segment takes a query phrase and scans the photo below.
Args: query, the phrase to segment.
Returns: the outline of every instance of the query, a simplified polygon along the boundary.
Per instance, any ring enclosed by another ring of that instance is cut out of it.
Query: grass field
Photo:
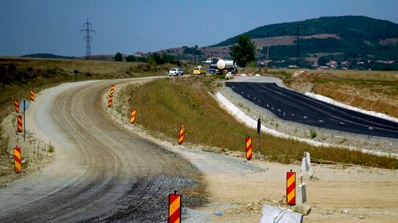
[[[193,144],[198,144],[207,146],[209,151],[219,152],[223,149],[228,150],[244,151],[245,145],[245,137],[252,136],[253,146],[257,141],[257,130],[246,127],[237,121],[217,104],[209,93],[219,86],[219,79],[213,76],[201,77],[196,77],[192,76],[185,78],[168,78],[154,81],[144,86],[136,87],[130,90],[130,108],[139,111],[146,111],[137,116],[137,123],[154,132],[154,136],[176,141],[178,136],[180,126],[185,125],[185,136],[186,140]],[[316,157],[321,160],[326,160],[349,164],[353,164],[394,169],[398,168],[398,160],[390,157],[382,157],[359,152],[330,147],[326,148],[313,146],[293,140],[279,138],[262,133],[261,138],[261,153],[265,156],[267,160],[283,163],[291,163],[301,159],[304,152],[306,151],[311,153],[312,157]],[[256,146],[253,147],[255,152],[257,152]]]
[[[214,92],[216,88],[221,86],[222,76],[205,76],[181,78],[166,78],[150,82],[144,86],[137,86],[129,90],[131,99],[129,107],[146,112],[137,114],[137,123],[153,133],[154,137],[162,137],[172,140],[176,140],[180,125],[186,126],[186,139],[193,144],[200,144],[206,146],[207,150],[217,152],[221,150],[242,150],[242,143],[246,136],[256,136],[256,130],[247,128],[237,121],[219,106],[209,93]],[[14,78],[12,84],[5,84],[0,91],[0,119],[14,111],[13,104],[14,99],[28,99],[30,89],[35,89],[36,92],[60,83],[93,79],[139,77],[161,75],[166,75],[169,68],[174,66],[169,64],[160,66],[147,64],[106,61],[74,60],[18,59],[0,58],[0,65],[4,68],[3,73],[15,69],[11,74]],[[263,134],[261,148],[268,161],[287,163],[295,162],[301,158],[304,151],[310,152],[313,157],[343,163],[394,169],[398,169],[398,160],[390,157],[383,157],[336,148],[326,148],[314,147],[304,143],[278,138]],[[365,72],[335,71],[333,80],[336,84],[344,83],[354,89],[359,89],[373,85],[385,89],[385,94],[395,94],[392,90],[398,78],[396,73],[389,74],[381,72],[369,74]],[[288,70],[276,70],[268,72],[272,75],[280,77],[285,80],[289,79],[294,71]],[[0,153],[6,156],[6,139],[0,138]],[[184,64],[184,73],[189,75],[194,65],[189,64]],[[241,71],[248,73],[256,73],[261,70],[254,68],[248,68]],[[322,80],[320,76],[318,82],[322,85]],[[257,142],[257,138],[253,137],[253,142]],[[80,71],[75,76],[74,70]],[[345,80],[359,80],[349,82]]]

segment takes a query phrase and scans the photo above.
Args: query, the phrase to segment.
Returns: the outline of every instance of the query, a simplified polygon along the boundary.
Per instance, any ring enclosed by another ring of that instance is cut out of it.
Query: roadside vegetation
[[[257,130],[248,128],[236,120],[217,104],[212,95],[222,85],[224,80],[222,76],[206,75],[208,76],[177,77],[160,79],[141,86],[136,86],[129,90],[130,108],[137,110],[136,123],[156,137],[177,142],[180,126],[185,125],[185,143],[193,146],[204,147],[205,150],[214,152],[245,151],[245,137],[251,136],[253,143],[253,155],[257,155]],[[32,88],[37,93],[44,89],[66,82],[82,81],[96,79],[140,77],[157,75],[166,76],[168,71],[175,64],[167,64],[157,65],[155,61],[149,63],[59,59],[0,58],[0,67],[2,75],[0,90],[0,120],[14,112],[14,99],[29,99],[29,92]],[[310,152],[312,157],[322,160],[342,163],[393,169],[398,169],[398,160],[390,157],[383,157],[336,148],[325,148],[312,146],[292,140],[282,139],[263,134],[261,134],[261,154],[267,160],[272,162],[289,163],[296,162],[301,159],[305,151]],[[358,78],[361,72],[353,74],[346,71],[340,71],[333,75],[339,78],[334,79],[343,83],[345,78]],[[288,80],[294,71],[288,70],[270,70],[269,74]],[[366,86],[371,85],[372,81],[377,81],[381,88],[392,86],[390,82],[386,83],[382,82],[377,78],[368,78],[368,73],[357,81],[364,80],[369,81]],[[6,150],[7,139],[2,137],[4,131],[0,130],[0,156],[9,157]],[[183,63],[184,74],[190,74],[197,64]],[[257,73],[258,68],[246,67],[243,72]],[[362,86],[353,80],[351,88]],[[387,80],[396,81],[396,75]],[[383,77],[384,73],[371,73]],[[319,79],[317,83],[323,83]],[[312,137],[316,137],[315,131]]]
[[[186,78],[169,78],[156,80],[144,85],[130,90],[130,108],[137,110],[136,123],[153,132],[153,136],[177,142],[180,126],[185,125],[185,136],[184,143],[191,145],[204,145],[208,151],[221,152],[231,150],[245,152],[245,137],[252,136],[254,156],[257,154],[257,131],[247,127],[237,121],[223,109],[217,103],[209,92],[213,92],[222,85],[217,76],[195,77],[191,76]],[[394,169],[398,169],[398,160],[391,157],[384,157],[331,147],[316,147],[293,140],[277,138],[263,133],[261,137],[261,153],[268,161],[284,163],[292,163],[301,159],[305,151],[310,152],[313,158],[322,161],[332,161],[341,163]],[[312,137],[317,137],[315,130]]]
[[[62,83],[80,81],[99,79],[122,78],[167,75],[167,70],[176,65],[168,64],[158,65],[154,62],[150,63],[134,62],[129,63],[123,62],[71,59],[50,59],[30,58],[0,57],[0,120],[2,120],[11,113],[15,113],[14,104],[15,99],[21,100],[30,100],[30,90],[33,88],[36,94],[44,89],[52,87]],[[0,166],[4,165],[11,168],[12,159],[7,150],[9,143],[9,139],[3,136],[4,132],[0,125]],[[0,170],[0,176],[11,172],[5,171],[1,167]],[[50,151],[54,150],[53,146]]]

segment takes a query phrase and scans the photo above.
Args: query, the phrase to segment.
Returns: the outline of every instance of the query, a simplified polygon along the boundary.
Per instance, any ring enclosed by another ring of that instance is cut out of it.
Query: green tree
[[[136,59],[134,55],[129,55],[126,57],[126,61],[128,62],[132,62],[136,61]]]
[[[255,46],[250,37],[246,35],[240,35],[237,40],[237,44],[234,45],[230,47],[231,53],[230,53],[235,62],[236,61],[239,66],[244,67],[249,63],[253,61],[255,61]]]
[[[328,56],[323,56],[318,59],[318,64],[322,66],[325,66],[330,60]]]
[[[117,52],[115,56],[115,61],[122,61],[122,54],[119,52]]]

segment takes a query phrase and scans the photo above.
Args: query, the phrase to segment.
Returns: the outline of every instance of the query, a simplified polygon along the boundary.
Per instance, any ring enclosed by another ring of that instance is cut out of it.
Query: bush
[[[122,54],[119,52],[117,52],[115,56],[115,61],[122,61],[123,57],[122,59]]]
[[[311,138],[313,139],[317,137],[317,131],[313,128],[311,128],[310,131]]]

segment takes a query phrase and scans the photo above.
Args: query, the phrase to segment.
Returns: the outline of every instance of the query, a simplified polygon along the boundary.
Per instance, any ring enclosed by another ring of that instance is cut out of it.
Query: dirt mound
[[[394,117],[398,117],[398,106],[394,98],[392,98],[381,92],[370,92],[369,89],[346,85],[338,85],[332,81],[338,78],[333,73],[327,72],[321,72],[311,73],[304,70],[300,70],[293,73],[290,79],[286,80],[286,85],[292,89],[300,93],[311,92],[322,95],[343,103],[349,105],[371,111],[375,111],[381,113]],[[322,80],[323,84],[315,84],[316,80]]]
[[[373,100],[366,97],[367,94],[356,93],[356,94],[345,92],[339,89],[326,87],[323,85],[315,85],[312,89],[314,93],[326,96],[335,100],[343,103],[349,105],[367,110],[374,111],[388,115],[394,117],[398,117],[398,108],[396,105],[390,104],[383,100]]]
[[[309,92],[312,91],[314,79],[313,75],[307,71],[301,70],[293,73],[292,77],[286,81],[286,85],[288,86],[292,89],[301,93]]]

